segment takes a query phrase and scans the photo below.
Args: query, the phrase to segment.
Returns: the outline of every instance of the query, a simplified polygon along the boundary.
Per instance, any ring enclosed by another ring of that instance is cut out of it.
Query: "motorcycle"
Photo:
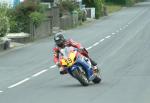
[[[101,81],[100,75],[99,72],[95,73],[94,72],[92,68],[92,66],[90,60],[86,57],[79,53],[77,48],[71,47],[66,47],[60,50],[60,57],[59,55],[60,59],[59,58],[60,62],[60,65],[64,67],[67,72],[73,77],[78,80],[81,84],[81,85],[86,86],[88,86],[90,82],[91,81],[96,84],[100,83]]]

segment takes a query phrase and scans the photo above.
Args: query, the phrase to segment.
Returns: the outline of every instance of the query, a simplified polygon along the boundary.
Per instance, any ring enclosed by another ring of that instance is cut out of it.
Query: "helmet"
[[[64,37],[62,33],[58,33],[56,34],[55,34],[54,38],[55,44],[59,47],[64,47],[65,38]]]

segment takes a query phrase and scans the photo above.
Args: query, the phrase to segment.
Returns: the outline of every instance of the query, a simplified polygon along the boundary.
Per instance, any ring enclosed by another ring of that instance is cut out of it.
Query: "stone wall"
[[[52,19],[50,18],[45,20],[36,28],[32,23],[30,26],[30,30],[31,38],[34,39],[38,39],[47,37],[51,35],[52,33]]]
[[[78,19],[78,13],[72,13],[74,14],[66,15],[62,16],[60,19],[60,28],[63,29],[67,29],[77,26],[79,22]]]
[[[7,38],[3,37],[1,38],[0,39],[0,51],[6,50],[10,48],[10,44],[11,40]]]

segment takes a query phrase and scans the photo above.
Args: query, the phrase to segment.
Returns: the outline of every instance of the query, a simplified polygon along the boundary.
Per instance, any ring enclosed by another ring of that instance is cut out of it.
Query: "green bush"
[[[6,16],[0,16],[0,37],[4,37],[7,33],[9,29],[9,24],[8,17]]]
[[[29,1],[26,1],[21,3],[14,8],[15,9],[11,11],[10,14],[10,31],[13,32],[25,32],[29,33],[30,31],[30,23],[33,22],[34,22],[36,26],[39,24],[40,24],[42,17],[42,15],[44,15],[43,13],[45,9],[43,5],[42,5],[38,2],[36,2],[33,0]]]
[[[21,31],[19,26],[18,25],[17,19],[15,14],[14,9],[9,9],[8,15],[9,19],[10,27],[10,32],[16,32]]]
[[[42,22],[45,17],[42,13],[36,11],[32,13],[29,15],[31,21],[36,27]]]
[[[0,4],[0,37],[4,37],[6,35],[9,30],[9,20],[7,16],[8,10],[8,5],[6,4]]]
[[[81,21],[79,22],[86,21],[86,16],[84,11],[83,10],[77,9],[78,15],[78,20]]]
[[[103,11],[104,0],[83,0],[83,4],[85,4],[87,8],[88,7],[94,7],[96,12],[95,15],[96,19],[97,19],[101,16],[102,16],[103,13],[102,9]]]
[[[135,1],[136,0],[126,0],[126,4],[125,2],[126,6],[130,6],[134,5]]]
[[[126,0],[104,0],[107,2],[111,2],[117,4],[125,5],[126,4]]]
[[[62,12],[70,11],[69,12],[71,13],[78,8],[78,6],[75,2],[68,0],[64,1],[61,1],[59,5],[61,13]]]
[[[101,15],[102,17],[102,11],[103,13],[102,8],[103,10],[103,5],[102,0],[94,0],[95,2],[94,1],[95,9],[96,13],[95,14],[96,19],[98,19]]]

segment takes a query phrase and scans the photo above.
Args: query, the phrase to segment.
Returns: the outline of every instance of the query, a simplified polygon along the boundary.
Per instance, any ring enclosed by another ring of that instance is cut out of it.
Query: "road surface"
[[[70,30],[66,31],[65,37],[72,38],[77,41],[79,41],[88,49],[91,56],[93,58],[98,62],[101,68],[103,82],[101,84],[95,85],[91,85],[87,87],[83,87],[75,80],[68,75],[64,76],[60,76],[58,69],[54,65],[52,57],[53,39],[52,37],[38,41],[20,48],[15,49],[8,52],[0,53],[0,103],[150,103],[150,2],[145,2],[137,4],[133,7],[128,8],[124,8],[120,11],[86,25]]]

